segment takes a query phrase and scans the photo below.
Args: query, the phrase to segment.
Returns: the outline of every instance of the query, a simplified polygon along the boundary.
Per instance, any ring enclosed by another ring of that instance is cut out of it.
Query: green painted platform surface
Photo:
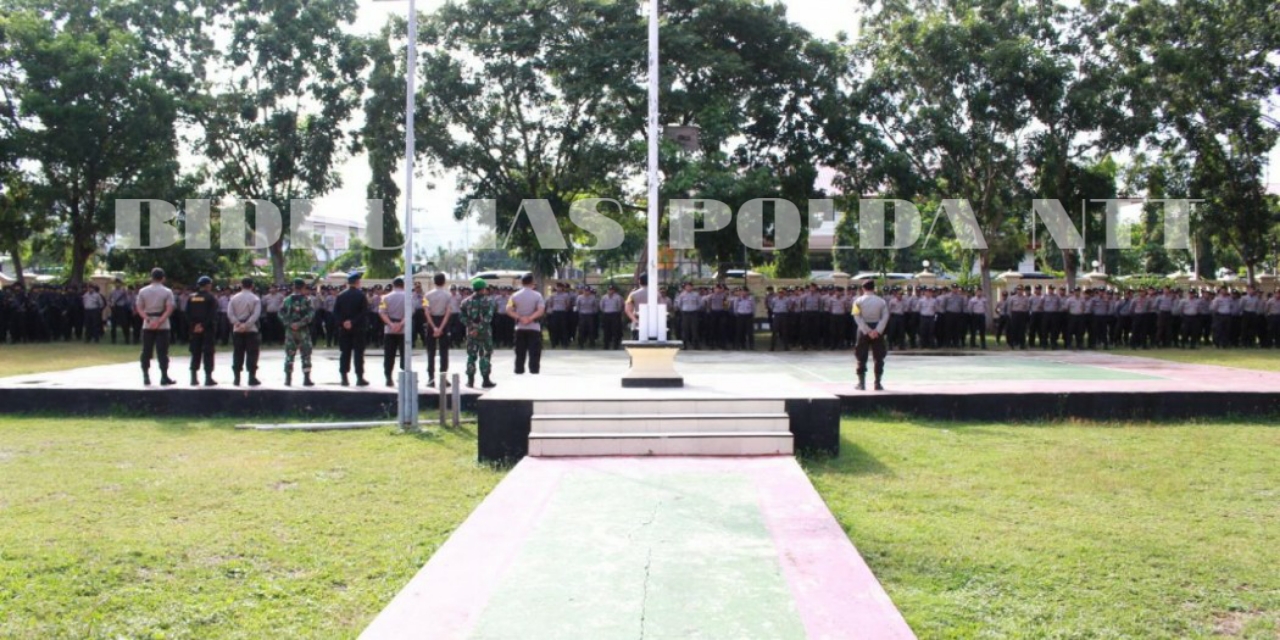
[[[599,640],[645,638],[768,638],[778,640],[807,637],[782,571],[750,478],[739,474],[656,474],[638,479],[579,469],[566,475],[539,523],[481,615],[471,637],[476,639],[555,638],[562,640]]]

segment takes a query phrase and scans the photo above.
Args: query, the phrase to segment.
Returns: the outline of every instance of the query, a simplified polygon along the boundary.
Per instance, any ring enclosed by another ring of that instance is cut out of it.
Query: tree
[[[366,64],[363,41],[342,31],[355,20],[355,0],[237,0],[223,6],[216,25],[226,28],[232,37],[226,52],[213,60],[215,69],[202,79],[200,90],[203,97],[192,112],[202,129],[205,156],[214,167],[214,178],[233,198],[265,200],[278,206],[286,217],[291,200],[318,198],[340,185],[336,167],[343,155],[359,148],[349,123],[363,92],[362,72]],[[275,284],[284,284],[286,237],[269,245]]]
[[[1192,161],[1192,196],[1205,199],[1201,217],[1203,228],[1213,239],[1237,252],[1252,283],[1256,266],[1266,258],[1270,247],[1266,237],[1271,221],[1263,176],[1266,157],[1280,138],[1279,123],[1265,114],[1263,104],[1280,90],[1280,61],[1274,55],[1280,48],[1280,15],[1267,0],[1230,0],[1219,2],[1192,0],[1170,3],[1154,0],[1140,0],[1122,5],[1114,40],[1136,93],[1147,97],[1163,130],[1155,141],[1169,151],[1179,147]]]
[[[372,230],[380,224],[383,234],[382,246],[393,247],[403,242],[404,237],[395,217],[400,190],[395,181],[398,160],[403,158],[405,88],[403,67],[397,68],[396,59],[390,47],[393,33],[401,33],[406,30],[394,21],[383,29],[379,37],[367,41],[367,49],[372,62],[372,69],[368,84],[368,96],[364,102],[365,122],[361,135],[367,155],[372,177],[367,187],[367,199],[383,201],[381,210],[370,209],[366,220],[367,228]],[[395,249],[376,249],[365,246],[364,260],[371,277],[390,278],[403,271],[398,265],[401,252]]]
[[[33,164],[31,194],[35,204],[28,211],[37,216],[46,211],[55,220],[70,257],[69,283],[77,285],[84,281],[86,266],[113,229],[114,200],[122,194],[142,189],[158,191],[174,182],[178,170],[176,124],[179,109],[170,87],[181,78],[165,64],[156,43],[144,37],[150,31],[131,27],[151,20],[148,3],[92,3],[85,0],[65,0],[52,4],[16,3],[0,17],[0,70],[14,155]]]

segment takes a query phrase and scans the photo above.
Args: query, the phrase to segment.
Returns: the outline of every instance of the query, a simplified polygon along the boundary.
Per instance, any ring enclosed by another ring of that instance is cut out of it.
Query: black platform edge
[[[354,392],[317,389],[255,389],[227,385],[214,388],[185,388],[181,386],[130,390],[46,388],[0,388],[0,414],[50,414],[95,417],[107,417],[120,414],[165,417],[257,417],[304,418],[327,417],[369,420],[395,419],[398,402],[395,390]],[[419,394],[420,411],[438,410],[438,396],[434,394]],[[466,411],[475,410],[479,395],[462,394],[460,407]]]
[[[675,377],[677,378],[622,378],[622,388],[681,388],[685,385],[683,378]]]
[[[1053,393],[1038,392],[945,394],[889,394],[869,392],[840,393],[840,408],[846,414],[900,413],[930,419],[976,421],[1025,421],[1051,419],[1066,419],[1148,421],[1179,419],[1280,416],[1280,392],[1180,391],[1069,392]]]
[[[528,454],[528,445],[535,401],[527,399],[495,400],[496,399],[478,401],[476,410],[478,422],[478,460],[485,464],[513,465]],[[785,405],[796,451],[802,455],[839,455],[841,401],[834,397],[807,399],[787,399]]]

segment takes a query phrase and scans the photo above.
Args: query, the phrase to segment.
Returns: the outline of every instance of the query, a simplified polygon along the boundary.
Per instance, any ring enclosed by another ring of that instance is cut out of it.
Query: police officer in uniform
[[[170,318],[176,309],[176,304],[173,292],[164,285],[165,275],[163,269],[157,268],[151,272],[152,283],[139,291],[136,304],[136,312],[143,320],[141,364],[143,375],[144,385],[151,385],[149,371],[153,352],[158,360],[161,375],[160,385],[166,386],[177,384],[167,374],[169,364]]]
[[[405,304],[404,281],[403,277],[396,277],[393,283],[393,292],[381,298],[378,311],[380,320],[384,326],[384,369],[385,383],[387,387],[394,387],[392,376],[397,356],[403,371],[404,357]]]
[[[189,297],[187,305],[187,318],[189,330],[190,374],[190,386],[198,386],[198,373],[202,364],[205,374],[204,386],[217,386],[212,377],[215,358],[215,346],[217,338],[217,323],[219,312],[218,302],[212,291],[212,279],[208,276],[201,276],[197,281],[197,290]]]
[[[234,385],[239,386],[241,382],[241,371],[247,367],[249,374],[249,386],[256,387],[262,383],[256,378],[261,342],[259,323],[262,311],[261,301],[254,290],[254,281],[248,277],[241,279],[241,291],[231,298],[228,304],[228,314],[232,327],[233,365]]]
[[[869,352],[874,358],[875,391],[883,391],[882,381],[887,350],[884,332],[888,326],[889,314],[887,302],[875,294],[873,281],[869,280],[863,284],[863,294],[854,301],[852,314],[857,326],[858,335],[855,347],[855,355],[857,362],[858,390],[866,390],[865,382]]]
[[[357,377],[357,386],[364,387],[369,385],[364,376],[364,357],[369,309],[369,302],[361,288],[362,273],[353,272],[348,275],[348,287],[336,299],[334,312],[338,333],[340,354],[339,365],[342,386],[349,386],[349,373],[353,366]]]
[[[529,373],[536,375],[540,373],[540,365],[542,346],[542,329],[540,320],[546,315],[546,304],[542,295],[534,289],[534,280],[532,274],[526,274],[521,278],[522,288],[508,299],[506,314],[516,322],[515,331],[515,374],[524,375],[527,361]]]

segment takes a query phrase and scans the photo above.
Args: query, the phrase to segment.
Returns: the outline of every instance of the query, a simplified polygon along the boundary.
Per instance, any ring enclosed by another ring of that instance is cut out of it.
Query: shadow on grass
[[[840,453],[838,457],[822,454],[807,455],[802,460],[803,466],[811,473],[823,475],[828,474],[846,476],[878,476],[891,477],[895,475],[892,469],[859,445],[842,435],[840,446]]]

